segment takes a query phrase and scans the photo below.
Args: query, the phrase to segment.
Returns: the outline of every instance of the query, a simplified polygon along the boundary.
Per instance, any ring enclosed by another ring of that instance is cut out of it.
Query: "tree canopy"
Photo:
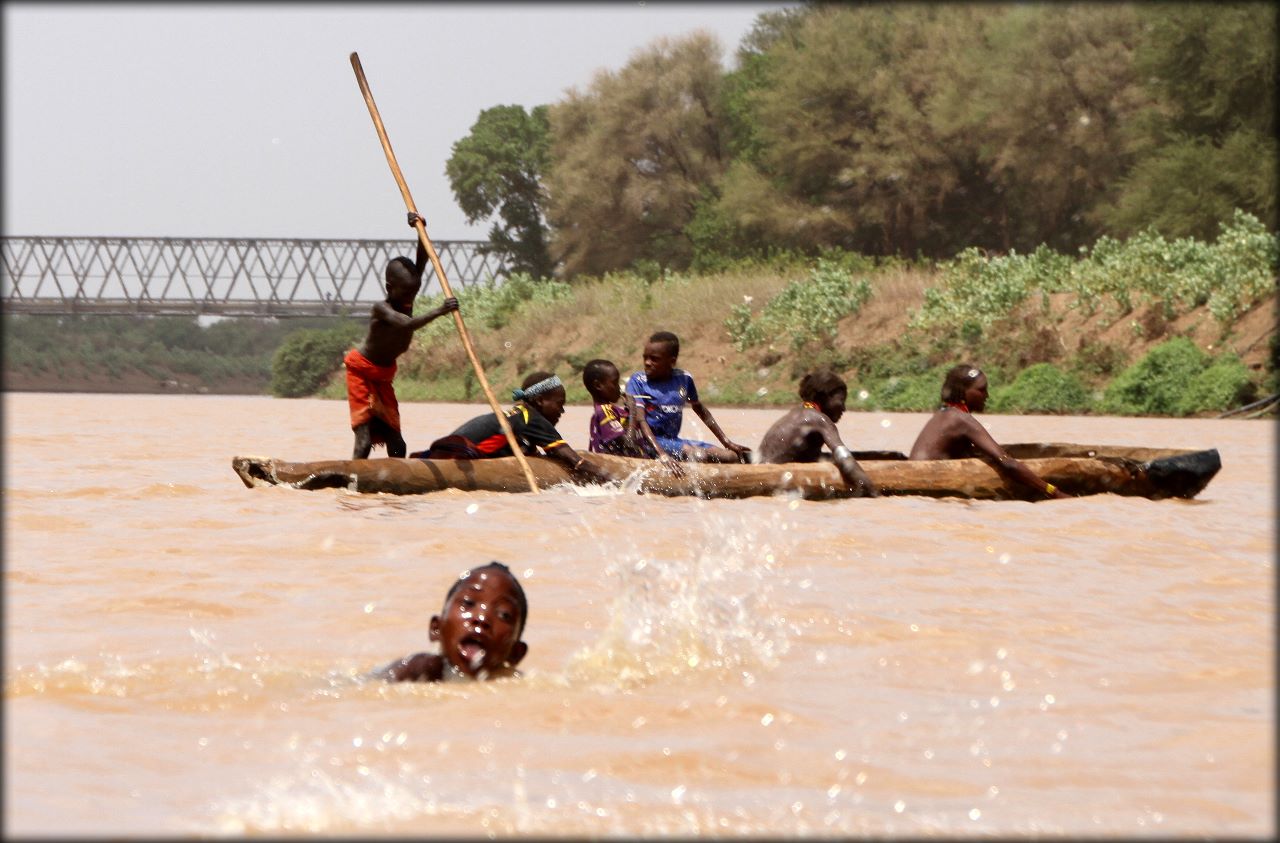
[[[496,213],[498,218],[491,226],[489,250],[504,257],[512,271],[526,272],[538,277],[550,277],[553,267],[548,250],[542,183],[549,159],[549,135],[546,106],[538,106],[528,112],[519,104],[489,108],[480,113],[468,136],[455,143],[445,169],[454,194],[469,223],[488,218]]]
[[[834,248],[878,256],[949,258],[971,247],[1000,252],[1085,248],[1104,235],[1125,237],[1149,228],[1167,237],[1211,238],[1242,209],[1276,229],[1276,5],[1268,3],[1052,4],[813,4],[762,13],[725,69],[720,45],[706,33],[656,41],[617,70],[600,71],[590,86],[527,116],[517,105],[486,110],[448,163],[456,195],[470,219],[499,214],[490,241],[536,276],[598,274],[646,261],[673,268],[783,249],[812,253]]]

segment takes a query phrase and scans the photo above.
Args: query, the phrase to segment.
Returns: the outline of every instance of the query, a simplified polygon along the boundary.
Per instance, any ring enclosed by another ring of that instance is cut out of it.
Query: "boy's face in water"
[[[663,380],[671,377],[678,356],[672,353],[670,343],[663,341],[650,341],[645,344],[643,354],[644,369],[647,377],[654,380]]]
[[[505,572],[495,568],[481,568],[471,573],[448,601],[443,616],[433,616],[430,623],[430,639],[441,643],[441,654],[447,662],[463,674],[472,678],[488,678],[507,674],[525,655],[528,646],[518,638],[522,620],[520,606],[511,577]]]

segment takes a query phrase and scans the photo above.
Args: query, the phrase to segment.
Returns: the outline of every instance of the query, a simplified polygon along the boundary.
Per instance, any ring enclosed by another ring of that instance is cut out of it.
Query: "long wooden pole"
[[[508,422],[491,389],[471,341],[460,311],[453,311],[454,321],[469,359],[488,402],[496,416],[503,431],[533,493],[539,493],[537,482]],[[416,208],[408,187],[399,167],[357,53],[353,52],[349,58],[363,96],[375,126],[388,162],[409,212],[416,215]],[[424,223],[419,216],[415,226],[418,236],[426,251],[445,295],[453,295],[437,254],[426,232]]]

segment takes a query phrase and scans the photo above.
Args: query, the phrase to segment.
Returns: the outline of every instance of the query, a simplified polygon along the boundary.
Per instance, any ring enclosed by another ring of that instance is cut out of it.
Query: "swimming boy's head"
[[[411,307],[421,287],[421,278],[417,275],[414,263],[403,256],[399,256],[388,262],[384,273],[388,300],[394,304]]]
[[[942,403],[964,403],[971,412],[980,412],[984,409],[988,394],[988,384],[986,376],[974,365],[966,363],[957,365],[948,371],[945,377],[941,392]]]
[[[806,374],[802,379],[799,386],[799,394],[803,401],[813,403],[834,422],[838,422],[844,413],[847,396],[847,386],[844,380],[830,370],[822,369]]]
[[[533,407],[554,426],[563,415],[566,398],[566,392],[559,378],[550,372],[538,371],[525,378],[520,389],[513,392],[513,398]]]
[[[497,561],[464,572],[446,593],[442,615],[432,616],[430,623],[430,639],[441,642],[442,657],[458,671],[473,678],[488,678],[508,674],[527,652],[527,646],[520,638],[526,622],[528,609],[527,599],[521,585],[507,566]]]
[[[615,364],[608,360],[602,359],[593,359],[584,366],[582,376],[584,386],[595,402],[603,404],[610,404],[617,401],[621,395],[620,374]]]
[[[643,355],[644,367],[647,377],[657,380],[662,380],[670,377],[674,369],[680,350],[678,337],[673,333],[666,331],[660,331],[652,334],[644,347]]]

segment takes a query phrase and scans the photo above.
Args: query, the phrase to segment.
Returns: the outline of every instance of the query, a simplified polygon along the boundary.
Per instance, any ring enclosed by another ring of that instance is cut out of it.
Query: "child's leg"
[[[405,457],[407,450],[407,446],[401,434],[382,419],[375,416],[370,422],[372,437],[386,443],[387,455],[391,457]]]
[[[353,451],[353,459],[364,459],[368,457],[372,448],[372,435],[369,423],[364,423],[354,428],[355,439]]]
[[[727,448],[702,444],[685,443],[682,459],[692,462],[719,463],[740,463],[741,461],[737,453]]]

